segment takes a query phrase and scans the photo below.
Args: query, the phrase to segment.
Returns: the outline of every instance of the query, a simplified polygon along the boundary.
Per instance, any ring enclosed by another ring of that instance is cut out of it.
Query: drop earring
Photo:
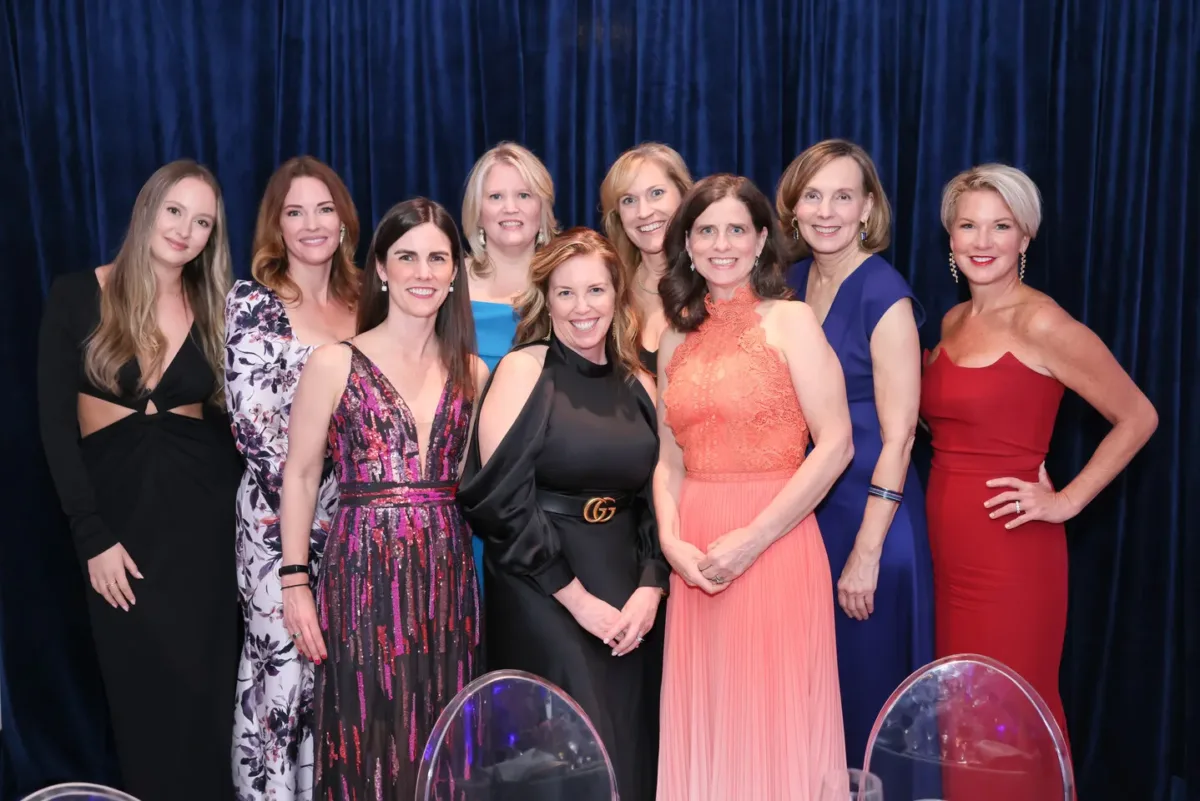
[[[486,250],[486,235],[481,226],[478,231],[478,238],[481,250]]]
[[[1026,268],[1026,253],[1022,252],[1020,256],[1019,277],[1019,282],[1023,284],[1025,276]]]
[[[546,245],[547,241],[547,236],[543,230],[539,230],[535,240],[536,247],[542,247]]]
[[[959,282],[958,273],[957,265],[952,252],[951,251],[949,258],[949,262],[952,276],[956,284]]]
[[[340,228],[339,242],[339,246],[344,243],[345,238],[346,234],[346,227],[343,223]]]
[[[385,279],[382,283],[382,292],[387,293],[388,291],[388,285],[386,280]]]
[[[798,223],[798,219],[794,217],[792,219],[791,226],[793,230],[792,235],[793,240],[800,240],[800,233]]]

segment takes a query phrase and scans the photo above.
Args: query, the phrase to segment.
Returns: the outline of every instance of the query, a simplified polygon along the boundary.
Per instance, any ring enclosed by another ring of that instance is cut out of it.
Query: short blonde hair
[[[622,261],[629,270],[636,271],[641,261],[641,253],[633,244],[626,233],[621,219],[618,205],[621,197],[626,193],[639,167],[647,161],[652,161],[660,166],[679,191],[681,200],[691,188],[694,182],[684,160],[679,153],[667,145],[656,142],[646,142],[624,152],[611,166],[600,187],[602,222],[605,234],[615,248]]]
[[[1032,240],[1036,237],[1042,218],[1042,208],[1040,191],[1026,173],[1012,166],[996,163],[989,163],[974,167],[959,174],[948,183],[943,192],[941,208],[941,220],[945,229],[949,233],[956,217],[958,203],[964,192],[989,190],[996,192],[1007,205],[1022,233]]]
[[[838,158],[850,158],[859,165],[863,178],[862,191],[872,197],[872,208],[864,227],[866,238],[861,241],[861,248],[872,254],[883,252],[890,243],[891,209],[873,160],[861,146],[844,139],[829,139],[810,146],[792,161],[781,177],[777,187],[776,210],[779,216],[781,230],[786,234],[793,233],[796,222],[794,210],[803,190],[820,170]],[[791,249],[796,258],[804,258],[811,255],[811,250],[802,238],[793,242]]]
[[[502,163],[514,167],[540,199],[542,203],[539,231],[546,243],[558,233],[558,223],[554,215],[555,190],[551,176],[542,162],[528,149],[514,142],[504,141],[489,150],[478,159],[467,178],[464,194],[461,221],[463,234],[468,240],[471,257],[467,268],[477,276],[486,276],[490,270],[489,260],[484,241],[480,235],[479,223],[485,180],[492,167]]]
[[[629,274],[624,268],[616,251],[608,240],[596,231],[583,227],[574,227],[555,237],[535,255],[531,268],[529,287],[515,304],[518,321],[513,344],[520,345],[547,339],[552,329],[549,307],[549,285],[553,273],[566,262],[577,256],[595,255],[600,257],[608,268],[615,295],[614,314],[606,340],[610,353],[621,373],[628,377],[635,376],[641,368],[639,357],[640,327]]]

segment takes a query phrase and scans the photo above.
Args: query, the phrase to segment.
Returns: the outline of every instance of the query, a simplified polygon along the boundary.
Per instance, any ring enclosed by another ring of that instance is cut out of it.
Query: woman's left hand
[[[1006,529],[1012,529],[1031,521],[1042,521],[1052,523],[1060,523],[1074,516],[1069,499],[1059,492],[1054,491],[1044,464],[1039,467],[1038,482],[1032,483],[1009,477],[993,479],[986,482],[988,487],[1010,487],[1011,489],[995,496],[984,503],[985,508],[999,507],[988,515],[993,519],[1012,514],[1018,516],[1004,524]]]
[[[761,552],[761,548],[756,537],[747,528],[739,528],[731,531],[711,542],[707,549],[706,558],[697,564],[702,574],[715,584],[727,584],[740,576],[757,558]]]
[[[640,587],[634,591],[621,610],[619,619],[603,637],[604,644],[613,646],[613,656],[622,656],[630,652],[640,645],[645,635],[654,625],[657,611],[663,592],[657,587]]]

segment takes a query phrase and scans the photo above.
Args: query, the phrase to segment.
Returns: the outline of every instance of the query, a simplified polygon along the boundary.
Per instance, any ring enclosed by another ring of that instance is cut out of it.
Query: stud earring
[[[957,265],[952,252],[951,251],[949,258],[949,262],[951,270],[952,276],[956,284],[957,284],[959,280],[958,275],[958,270]]]
[[[484,230],[481,226],[478,231],[478,238],[481,249],[486,250],[486,235]]]
[[[1022,252],[1020,256],[1019,277],[1019,281],[1024,284],[1024,280],[1026,269],[1026,253]]]
[[[346,233],[346,226],[342,223],[340,230],[339,241],[339,245],[343,244],[345,239]]]

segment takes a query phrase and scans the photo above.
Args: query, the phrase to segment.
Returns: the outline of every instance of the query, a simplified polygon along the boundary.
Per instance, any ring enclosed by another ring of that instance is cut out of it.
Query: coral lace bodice
[[[667,387],[664,393],[666,420],[682,450],[685,467],[689,473],[768,473],[796,470],[803,460],[810,436],[784,357],[767,343],[758,308],[759,299],[744,285],[727,302],[705,297],[708,318],[678,346],[666,369]]]

